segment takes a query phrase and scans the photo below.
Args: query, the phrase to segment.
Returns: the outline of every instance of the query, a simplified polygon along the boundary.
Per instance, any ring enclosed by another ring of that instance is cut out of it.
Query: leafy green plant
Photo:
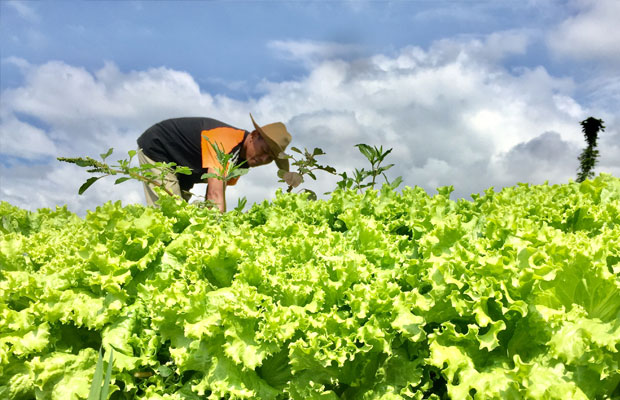
[[[114,377],[109,389],[115,399],[254,399],[258,400],[361,399],[619,399],[620,230],[620,179],[603,174],[590,181],[558,185],[519,185],[472,196],[472,201],[450,199],[451,186],[430,194],[418,187],[397,190],[336,191],[327,200],[307,201],[306,196],[279,191],[272,201],[253,205],[247,212],[221,214],[163,196],[160,208],[107,202],[82,219],[64,208],[28,211],[0,202],[0,399],[87,398],[98,342],[114,349]]]
[[[390,183],[385,173],[395,164],[389,164],[381,167],[381,164],[392,149],[384,151],[382,146],[378,147],[365,144],[355,145],[371,164],[370,170],[360,169],[355,169],[351,178],[347,175],[346,171],[338,175],[342,178],[337,184],[337,187],[341,189],[352,189],[360,192],[365,188],[375,189],[376,180],[378,176],[383,176],[387,185],[393,189],[397,188],[402,182],[402,177],[398,177]],[[370,182],[363,182],[369,179],[370,177]]]
[[[326,154],[321,148],[314,148],[311,153],[306,147],[303,151],[296,147],[291,147],[292,152],[300,154],[303,157],[297,158],[291,155],[287,156],[293,160],[290,164],[298,168],[296,172],[290,171],[279,170],[277,175],[281,178],[280,182],[284,182],[288,185],[287,192],[290,192],[304,182],[304,177],[307,176],[315,180],[317,179],[315,171],[320,170],[332,174],[336,173],[335,167],[319,165],[315,157]],[[302,189],[302,191],[310,194],[309,198],[316,200],[317,196],[314,191],[307,189]]]
[[[211,178],[219,179],[223,184],[224,192],[226,189],[228,181],[243,176],[249,172],[249,168],[243,168],[242,165],[246,162],[237,163],[238,158],[238,154],[226,153],[224,147],[212,142],[207,136],[203,136],[211,146],[216,154],[216,158],[220,166],[217,168],[215,173],[208,173],[202,174],[201,179],[204,180]],[[248,200],[244,198],[238,199],[238,203],[235,210],[241,212]],[[202,205],[210,208],[211,207],[215,206],[215,203],[207,199],[205,199]]]
[[[103,357],[102,350],[100,349],[95,371],[88,398],[88,400],[107,400],[108,398],[113,362],[113,350],[110,350],[110,355],[105,376],[103,374]]]
[[[191,175],[191,168],[183,166],[177,166],[174,162],[169,163],[159,162],[142,164],[138,166],[131,166],[131,162],[138,153],[134,150],[128,151],[129,159],[119,159],[115,165],[109,165],[105,160],[114,152],[112,147],[105,153],[100,154],[101,162],[89,157],[70,158],[62,157],[56,158],[60,161],[77,165],[81,167],[88,168],[87,172],[101,175],[89,177],[79,189],[77,193],[82,194],[96,181],[107,176],[124,175],[116,180],[114,184],[119,184],[132,179],[158,187],[171,197],[176,195],[167,189],[165,179],[168,174],[180,174]],[[223,181],[225,186],[230,179],[242,176],[248,172],[248,168],[241,168],[241,164],[236,164],[237,155],[228,154],[215,144],[210,143],[216,153],[217,159],[222,167],[216,169],[216,173],[203,174],[200,179],[215,178]],[[242,210],[247,201],[240,200],[237,208]],[[212,207],[211,202],[205,200],[198,205]]]
[[[178,166],[174,163],[169,163],[157,162],[153,164],[144,164],[137,166],[131,166],[132,159],[138,154],[135,150],[128,151],[129,159],[119,159],[115,165],[110,165],[106,163],[106,159],[114,152],[112,147],[105,153],[100,154],[101,162],[89,157],[68,158],[64,157],[58,157],[58,161],[74,164],[80,167],[88,168],[86,172],[102,175],[89,177],[85,183],[81,185],[78,192],[81,196],[90,186],[98,180],[110,176],[125,175],[115,180],[115,184],[119,184],[134,179],[160,188],[166,193],[171,196],[175,195],[165,187],[165,177],[169,174],[180,174],[191,175],[191,169],[183,166]]]
[[[234,209],[239,212],[242,212],[245,207],[247,203],[247,199],[245,196],[241,196],[243,197],[238,198],[238,202],[236,207]]]
[[[600,152],[596,149],[599,130],[604,132],[605,128],[603,120],[590,117],[585,120],[581,121],[582,131],[586,140],[587,146],[582,152],[578,158],[580,165],[577,178],[577,182],[582,182],[587,179],[594,177],[594,168]]]
[[[215,152],[220,167],[216,168],[216,173],[206,173],[201,176],[202,181],[209,178],[215,178],[222,181],[225,187],[228,181],[232,179],[237,178],[246,174],[249,172],[249,168],[242,168],[242,165],[246,162],[237,163],[238,158],[238,154],[234,154],[226,153],[223,147],[216,143],[212,143],[208,137],[203,136],[209,143]]]
[[[364,144],[355,145],[371,164],[370,170],[360,169],[354,169],[353,176],[349,177],[346,172],[338,174],[342,179],[337,183],[337,187],[343,189],[353,189],[361,192],[365,188],[375,188],[377,177],[383,176],[387,185],[393,189],[397,188],[402,182],[402,177],[399,177],[390,183],[385,173],[395,164],[381,165],[392,149],[384,151],[382,146],[371,146]],[[315,157],[326,153],[321,149],[316,147],[311,153],[306,147],[303,151],[293,146],[290,150],[303,156],[299,159],[289,155],[289,158],[293,159],[292,165],[297,167],[297,172],[286,172],[281,170],[277,173],[281,179],[280,182],[284,182],[288,184],[287,192],[290,192],[304,182],[304,177],[308,176],[314,180],[318,179],[314,172],[320,170],[336,175],[336,169],[330,166],[319,165]],[[310,193],[310,199],[317,199],[316,193],[308,189],[301,190]],[[369,178],[370,182],[364,182]]]

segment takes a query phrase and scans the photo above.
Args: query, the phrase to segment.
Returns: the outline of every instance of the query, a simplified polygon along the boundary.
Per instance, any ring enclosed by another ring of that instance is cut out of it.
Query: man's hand
[[[220,212],[224,213],[226,210],[225,189],[224,182],[216,178],[207,178],[207,184],[206,199],[214,202],[219,206]],[[213,168],[208,168],[206,173],[214,173],[216,172]]]

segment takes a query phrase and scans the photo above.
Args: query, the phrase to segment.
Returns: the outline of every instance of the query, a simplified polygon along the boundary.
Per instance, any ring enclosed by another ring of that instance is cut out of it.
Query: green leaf
[[[113,360],[113,350],[110,350],[110,355],[107,368],[103,385],[101,393],[101,400],[107,400],[108,398],[109,389],[112,372]]]
[[[119,184],[127,181],[131,179],[132,178],[126,177],[121,177],[123,178],[118,178],[115,182],[115,184]]]
[[[101,400],[101,393],[103,378],[103,355],[101,349],[99,351],[99,356],[97,361],[89,395],[87,400]]]
[[[376,175],[378,175],[384,172],[394,166],[394,164],[388,164],[388,165],[375,169],[376,173]]]
[[[160,365],[157,370],[158,374],[165,378],[166,378],[172,375],[173,374],[173,370],[170,368],[164,365]]]
[[[74,158],[58,157],[57,160],[64,162],[75,164],[81,167],[89,167],[98,166],[101,164],[100,163],[93,159],[89,157],[83,158]]]
[[[179,174],[190,175],[192,174],[192,172],[191,168],[182,166],[176,166],[175,170],[175,174]]]
[[[356,146],[359,150],[369,161],[374,160],[374,155],[373,150],[369,145],[363,144],[357,144]]]
[[[391,148],[387,150],[384,152],[382,152],[382,146],[381,149],[378,151],[376,152],[379,154],[378,158],[381,163],[385,158],[388,155],[392,152],[392,150]]]
[[[228,180],[231,179],[242,176],[248,173],[249,171],[249,169],[245,168],[236,168],[238,169],[234,169],[232,172],[231,171],[227,177]]]
[[[201,180],[209,179],[211,178],[215,178],[219,179],[220,177],[220,175],[213,173],[206,173],[201,175]]]
[[[236,207],[235,208],[236,211],[241,212],[242,212],[244,208],[247,203],[247,199],[244,195],[243,197],[238,198],[238,203]]]
[[[330,166],[319,166],[321,165],[317,166],[317,169],[325,171],[332,174],[336,174],[336,169]]]
[[[101,156],[102,160],[104,160],[109,156],[112,154],[113,150],[113,148],[109,148],[107,152],[105,153],[100,154],[100,158]]]
[[[389,186],[393,189],[396,189],[402,182],[403,180],[401,176],[399,176],[390,183],[389,182]]]
[[[303,182],[303,178],[302,177],[299,173],[293,172],[284,172],[283,177],[284,181],[289,185],[293,187],[297,187],[298,186]]]
[[[102,177],[91,177],[87,179],[85,183],[81,185],[78,191],[78,194],[81,195],[95,182]]]
[[[93,369],[97,360],[97,354],[95,350],[91,348],[84,348],[75,354],[59,351],[48,352],[33,358],[29,363],[34,378],[38,396],[42,398],[80,398],[84,399],[88,397],[91,388],[93,376]],[[73,341],[74,345],[79,345],[79,336],[75,336]],[[66,344],[66,337],[64,342],[59,340],[58,345]]]
[[[315,192],[311,190],[307,189],[303,189],[302,193],[307,193],[308,195],[308,199],[313,201],[317,200],[317,196]]]

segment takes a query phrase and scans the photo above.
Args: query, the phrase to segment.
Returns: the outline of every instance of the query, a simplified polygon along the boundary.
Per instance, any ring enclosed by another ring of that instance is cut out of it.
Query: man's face
[[[273,161],[273,158],[269,152],[269,148],[267,144],[257,131],[253,131],[250,135],[248,145],[246,151],[246,159],[249,167],[254,167],[258,166],[265,165]]]

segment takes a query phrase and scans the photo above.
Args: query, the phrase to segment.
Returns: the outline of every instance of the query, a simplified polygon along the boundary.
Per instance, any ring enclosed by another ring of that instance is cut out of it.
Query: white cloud
[[[6,4],[16,11],[20,17],[30,22],[37,22],[41,19],[38,13],[32,6],[32,2],[18,1],[8,1]]]
[[[620,66],[620,32],[618,24],[620,20],[620,0],[576,0],[572,2],[577,10],[577,14],[567,19],[549,33],[548,42],[550,48],[558,54],[580,60],[592,60],[608,62],[617,67]]]
[[[44,130],[23,122],[13,116],[9,116],[0,121],[0,132],[6,132],[0,139],[0,154],[28,159],[36,159],[47,156],[53,156],[57,151],[55,144],[46,134]]]
[[[25,59],[13,56],[9,56],[11,57],[2,58],[1,61],[3,63],[9,64],[14,66],[18,68],[23,72],[24,72],[30,67],[30,63],[27,61]]]
[[[121,73],[115,65],[108,63],[95,73],[57,61],[26,69],[26,85],[17,88],[6,90],[2,93],[3,108],[27,115],[33,116],[51,126],[49,134],[56,142],[62,155],[66,149],[71,150],[79,148],[82,152],[93,153],[112,143],[117,143],[120,138],[124,146],[133,140],[126,140],[128,130],[143,129],[169,115],[179,116],[189,113],[203,114],[214,100],[207,94],[200,93],[198,85],[188,73],[161,68]]]
[[[598,163],[595,168],[595,171],[604,171],[615,176],[620,176],[620,130],[616,128],[614,130],[612,127],[607,121],[613,121],[618,122],[618,120],[606,119],[606,124],[607,128],[605,132],[601,132],[599,136],[599,144],[598,149],[600,153],[600,158]]]
[[[71,164],[61,163],[55,160],[46,164],[33,164],[5,167],[0,164],[0,192],[2,200],[26,209],[51,208],[58,206],[67,205],[69,209],[82,215],[88,210],[93,210],[98,206],[108,201],[120,201],[124,204],[138,203],[143,202],[143,190],[140,183],[130,181],[115,186],[113,178],[105,178],[98,181],[81,196],[77,194],[78,189],[86,180],[90,176],[83,169]]]
[[[462,57],[467,57],[469,62],[484,63],[496,63],[505,57],[511,55],[518,55],[525,54],[527,48],[534,38],[536,32],[532,30],[514,30],[494,32],[488,35],[462,35],[456,38],[446,39],[436,41],[431,48],[433,55],[438,56],[451,58]]]
[[[488,15],[480,10],[479,7],[472,7],[472,3],[465,6],[461,6],[453,3],[444,7],[440,6],[422,10],[416,13],[413,18],[415,22],[426,22],[436,20],[441,21],[445,20],[474,22],[483,22],[489,19]]]
[[[244,101],[202,92],[191,75],[167,68],[123,72],[110,62],[94,73],[59,61],[26,67],[25,83],[20,87],[3,91],[2,140],[11,140],[5,124],[17,124],[26,131],[24,115],[39,120],[45,128],[30,128],[31,135],[51,141],[48,152],[54,155],[96,155],[111,146],[120,155],[135,147],[135,140],[148,126],[165,118],[193,115],[211,116],[245,129],[251,128],[248,113],[252,112],[259,123],[284,121],[293,135],[293,145],[300,148],[321,147],[328,154],[318,158],[320,163],[334,166],[340,172],[369,166],[354,145],[362,142],[394,149],[387,161],[397,165],[389,172],[390,179],[402,174],[406,185],[419,185],[432,193],[437,186],[454,185],[458,196],[466,197],[490,186],[500,187],[518,182],[565,182],[576,175],[576,154],[583,141],[578,122],[592,114],[605,119],[608,129],[600,144],[613,149],[620,148],[617,116],[580,105],[572,96],[575,84],[570,79],[553,77],[542,67],[507,70],[497,61],[507,52],[521,52],[527,41],[519,32],[468,40],[440,41],[426,50],[416,47],[403,48],[395,57],[382,55],[350,61],[335,59],[316,61],[304,78],[293,81],[261,83],[262,96]],[[2,198],[23,207],[33,208],[68,203],[71,209],[82,212],[108,199],[120,199],[126,202],[144,201],[141,185],[129,183],[114,187],[111,180],[98,182],[81,198],[75,193],[87,175],[77,167],[54,162],[35,168],[12,166],[2,170]],[[278,185],[274,167],[270,165],[251,171],[227,195],[229,209],[236,205],[238,196],[246,196],[251,203],[271,198]],[[304,186],[320,194],[333,189],[336,179],[318,171],[319,181],[309,180]],[[617,172],[620,168],[620,159],[612,152],[602,152],[598,171]],[[194,192],[205,192],[201,184]]]
[[[518,144],[500,156],[500,162],[496,164],[498,174],[502,184],[509,184],[516,181],[523,181],[540,184],[547,180],[558,182],[567,181],[575,176],[579,164],[577,160],[579,152],[577,144],[564,140],[558,132],[545,132],[530,140]],[[527,180],[522,179],[527,176]]]
[[[590,79],[583,85],[585,93],[589,103],[596,108],[601,109],[613,114],[617,114],[620,107],[620,75],[613,71],[609,74],[602,73]]]
[[[354,56],[360,54],[363,49],[361,45],[332,42],[327,42],[304,40],[300,41],[292,40],[275,40],[268,43],[269,48],[283,58],[294,61],[301,61],[308,64],[313,64],[321,60]]]

